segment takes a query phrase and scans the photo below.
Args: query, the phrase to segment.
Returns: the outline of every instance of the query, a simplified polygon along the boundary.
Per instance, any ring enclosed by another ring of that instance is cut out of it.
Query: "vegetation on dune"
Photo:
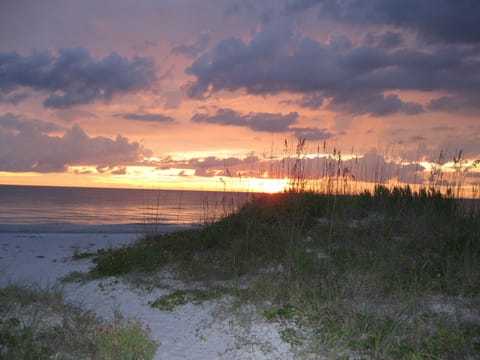
[[[157,347],[156,343],[150,339],[149,330],[138,321],[125,319],[116,313],[112,322],[104,322],[92,312],[84,310],[77,306],[65,303],[61,291],[57,288],[42,289],[38,288],[12,285],[0,289],[0,359],[100,359],[105,360],[112,359],[152,359]]]
[[[463,208],[457,200],[431,189],[414,192],[408,186],[390,189],[378,185],[373,193],[365,192],[357,196],[329,195],[300,191],[258,196],[234,213],[199,229],[149,236],[132,246],[99,251],[94,258],[95,267],[91,272],[96,276],[118,275],[134,272],[156,271],[166,265],[174,265],[179,275],[187,279],[202,280],[206,286],[221,279],[226,284],[248,284],[247,289],[230,288],[240,301],[254,303],[268,320],[276,320],[281,336],[300,352],[331,353],[333,357],[348,354],[369,358],[454,358],[480,355],[480,313],[480,214]],[[189,295],[186,291],[171,299],[161,299],[157,306],[181,305]],[[226,294],[214,288],[214,294]],[[202,292],[202,299],[210,298]]]

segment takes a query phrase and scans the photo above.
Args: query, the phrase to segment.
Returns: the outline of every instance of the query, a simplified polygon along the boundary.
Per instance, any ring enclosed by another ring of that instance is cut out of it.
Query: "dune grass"
[[[198,229],[145,237],[132,246],[99,251],[94,258],[93,276],[119,275],[135,272],[156,271],[167,265],[174,265],[179,277],[202,281],[206,285],[223,280],[242,303],[253,303],[266,319],[275,322],[283,339],[291,344],[299,356],[311,353],[339,357],[418,359],[480,357],[480,213],[464,209],[457,200],[431,189],[425,189],[415,192],[408,187],[390,189],[378,185],[373,193],[366,192],[357,196],[329,195],[300,191],[258,196],[234,213]]]

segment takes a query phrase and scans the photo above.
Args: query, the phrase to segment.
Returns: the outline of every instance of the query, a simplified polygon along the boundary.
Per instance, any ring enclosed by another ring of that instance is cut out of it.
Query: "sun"
[[[250,178],[246,179],[243,179],[242,190],[246,191],[262,193],[267,193],[272,194],[282,192],[288,189],[288,179],[283,179],[261,178]]]

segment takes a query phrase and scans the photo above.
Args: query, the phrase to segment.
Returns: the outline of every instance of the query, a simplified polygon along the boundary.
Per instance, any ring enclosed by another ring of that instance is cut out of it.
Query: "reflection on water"
[[[0,185],[0,224],[52,224],[65,223],[83,225],[118,224],[182,224],[201,223],[212,220],[232,211],[249,199],[253,195],[244,193],[235,193],[133,189],[110,189],[26,186],[10,186]]]

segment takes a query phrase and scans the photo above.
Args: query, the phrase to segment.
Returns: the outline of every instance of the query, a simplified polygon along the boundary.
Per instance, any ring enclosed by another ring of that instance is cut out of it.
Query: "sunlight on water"
[[[17,224],[21,225],[44,224],[105,225],[114,224],[188,224],[210,221],[235,210],[249,198],[250,194],[210,192],[128,189],[108,189],[18,186],[0,186],[0,197],[2,201],[2,206],[0,210],[0,224]]]

